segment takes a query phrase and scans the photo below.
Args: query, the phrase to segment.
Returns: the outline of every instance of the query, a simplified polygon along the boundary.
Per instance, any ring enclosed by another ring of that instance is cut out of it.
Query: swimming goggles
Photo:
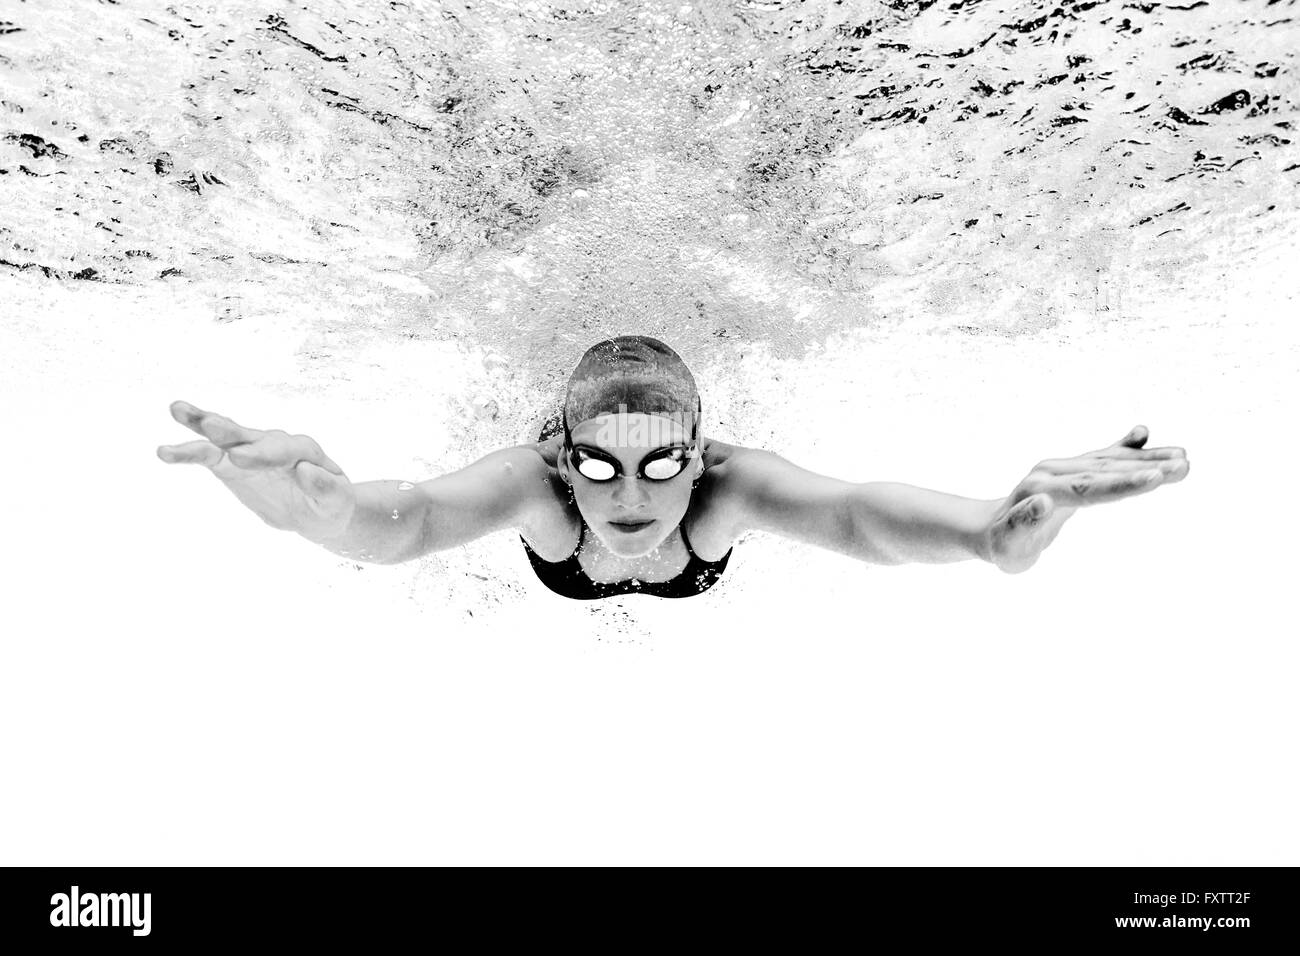
[[[571,434],[565,414],[562,418],[564,426],[565,448],[572,466],[584,477],[594,482],[608,482],[621,475],[624,470],[617,458],[594,449],[573,446]],[[636,477],[657,481],[666,481],[678,476],[698,453],[696,448],[680,445],[655,450],[643,458],[636,471]],[[700,407],[693,425],[690,443],[693,447],[697,439]]]

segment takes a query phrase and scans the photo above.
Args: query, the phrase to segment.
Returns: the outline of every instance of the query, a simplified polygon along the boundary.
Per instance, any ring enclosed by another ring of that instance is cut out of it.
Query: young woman
[[[684,598],[706,591],[724,574],[734,541],[748,530],[768,531],[874,563],[940,563],[979,557],[1012,574],[1029,569],[1078,507],[1118,500],[1184,479],[1189,467],[1183,448],[1144,448],[1148,431],[1141,425],[1111,446],[1073,458],[1041,461],[1004,499],[976,500],[892,482],[853,483],[809,472],[773,453],[707,439],[700,431],[701,399],[690,371],[671,348],[647,336],[623,336],[600,342],[585,353],[569,381],[563,408],[545,425],[537,443],[501,449],[458,471],[422,482],[372,481],[354,484],[309,436],[251,429],[183,402],[172,403],[171,414],[205,439],[157,449],[163,462],[205,464],[242,502],[275,528],[293,531],[341,556],[376,563],[395,563],[454,547],[499,530],[516,529],[538,578],[550,589],[577,600],[631,593]]]

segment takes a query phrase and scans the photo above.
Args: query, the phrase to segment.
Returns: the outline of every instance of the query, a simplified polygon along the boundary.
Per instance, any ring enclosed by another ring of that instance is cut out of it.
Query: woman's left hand
[[[1190,469],[1184,449],[1175,447],[1143,449],[1149,433],[1141,424],[1122,439],[1109,447],[1071,458],[1041,461],[1004,501],[985,532],[984,546],[991,562],[1007,573],[1019,573],[1031,567],[1078,507],[1105,503],[1149,492],[1160,485],[1182,481]]]

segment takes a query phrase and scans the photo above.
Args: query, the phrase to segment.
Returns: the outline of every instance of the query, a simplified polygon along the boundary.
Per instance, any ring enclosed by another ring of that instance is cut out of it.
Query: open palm
[[[1189,466],[1184,449],[1175,447],[1144,449],[1149,433],[1141,424],[1111,446],[1071,458],[1043,460],[1017,486],[994,517],[986,533],[986,546],[992,562],[1003,571],[1016,574],[1030,568],[1055,538],[1063,524],[1079,507],[1111,502],[1152,491],[1161,485],[1180,481],[1188,474]]]
[[[265,431],[243,427],[229,419],[180,401],[171,404],[171,414],[179,423],[204,436],[204,440],[157,448],[157,454],[164,462],[200,464],[207,466],[242,503],[274,528],[295,531],[311,539],[323,539],[339,534],[346,528],[355,507],[355,491],[344,473],[321,449],[314,439],[277,430]]]

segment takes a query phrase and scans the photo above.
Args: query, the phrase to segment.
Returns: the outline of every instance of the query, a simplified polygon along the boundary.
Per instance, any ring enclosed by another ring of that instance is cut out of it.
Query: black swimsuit
[[[579,554],[586,531],[586,524],[583,520],[578,545],[571,556],[561,562],[548,562],[536,554],[521,536],[528,557],[538,578],[551,590],[566,597],[581,600],[601,599],[618,595],[636,593],[668,598],[678,598],[694,596],[708,589],[720,578],[731,554],[731,548],[718,561],[710,562],[701,559],[692,551],[683,526],[682,539],[690,556],[686,567],[674,578],[660,582],[646,582],[635,579],[606,583],[593,581],[585,572],[579,563]]]

